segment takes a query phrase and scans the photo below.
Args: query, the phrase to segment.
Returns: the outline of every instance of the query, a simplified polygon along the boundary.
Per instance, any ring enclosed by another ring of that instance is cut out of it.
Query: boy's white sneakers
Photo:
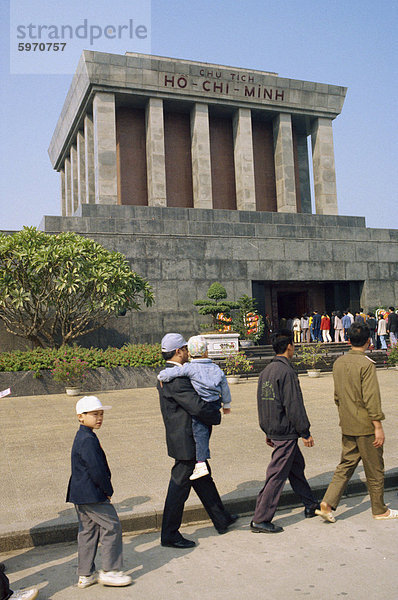
[[[36,599],[40,591],[36,588],[30,588],[32,589],[22,590],[18,590],[13,593],[10,597],[10,600],[32,600]]]
[[[194,470],[192,474],[189,478],[190,480],[194,480],[204,476],[208,475],[209,473],[207,466],[205,462],[199,462],[201,463],[196,463],[195,466]]]
[[[98,574],[98,583],[107,586],[121,587],[130,585],[132,583],[132,579],[129,575],[125,575],[122,571],[109,571],[105,572],[100,570]]]
[[[78,582],[77,586],[80,588],[85,588],[97,583],[97,573],[93,573],[89,576],[79,576]]]

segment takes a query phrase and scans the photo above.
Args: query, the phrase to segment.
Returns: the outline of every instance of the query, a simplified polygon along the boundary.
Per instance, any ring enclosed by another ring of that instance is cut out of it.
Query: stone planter
[[[321,371],[320,369],[307,369],[307,373],[309,377],[317,378],[320,377]]]
[[[210,358],[217,357],[221,357],[226,355],[235,353],[239,352],[239,334],[235,333],[219,333],[215,334],[203,334],[208,344],[208,355]]]
[[[77,396],[81,395],[81,389],[80,387],[76,387],[70,386],[71,387],[66,387],[65,390],[66,394],[70,396]]]
[[[248,348],[254,346],[254,342],[251,340],[239,340],[239,344],[241,348]]]
[[[228,384],[232,385],[233,384],[238,384],[240,379],[239,376],[233,376],[231,375],[226,377]]]

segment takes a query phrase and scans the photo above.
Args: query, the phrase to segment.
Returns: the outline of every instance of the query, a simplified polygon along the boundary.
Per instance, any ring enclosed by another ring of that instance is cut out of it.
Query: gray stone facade
[[[253,282],[296,284],[301,282],[308,287],[318,283],[339,282],[358,286],[360,296],[355,300],[367,309],[398,304],[398,230],[365,228],[365,218],[359,217],[241,211],[98,205],[85,204],[79,208],[78,216],[70,217],[45,216],[40,229],[49,233],[73,231],[96,240],[110,250],[117,250],[126,255],[133,270],[149,280],[155,291],[156,302],[153,307],[112,320],[107,329],[92,336],[88,342],[100,345],[119,345],[125,342],[154,342],[159,340],[164,332],[175,330],[189,336],[199,331],[199,324],[206,319],[198,314],[192,301],[205,297],[209,285],[215,281],[221,282],[227,290],[229,299],[236,299],[244,293],[253,294]]]

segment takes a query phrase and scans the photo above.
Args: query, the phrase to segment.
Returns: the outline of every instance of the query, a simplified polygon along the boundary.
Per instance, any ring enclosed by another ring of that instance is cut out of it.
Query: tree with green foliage
[[[214,330],[218,330],[222,328],[223,324],[216,316],[221,313],[226,317],[229,317],[232,309],[238,308],[238,303],[233,301],[226,300],[227,296],[227,293],[225,289],[219,282],[214,282],[209,288],[207,292],[207,297],[210,299],[196,300],[193,305],[201,307],[198,310],[199,314],[212,316],[212,326]]]
[[[53,235],[46,234],[33,227],[26,227],[21,231],[11,235],[0,234],[0,317],[8,332],[28,339],[36,346],[57,346],[68,343],[105,325],[111,317],[116,316],[123,310],[140,310],[140,303],[150,306],[154,300],[152,288],[146,280],[131,270],[127,260],[121,253],[109,251],[94,241],[70,232]]]

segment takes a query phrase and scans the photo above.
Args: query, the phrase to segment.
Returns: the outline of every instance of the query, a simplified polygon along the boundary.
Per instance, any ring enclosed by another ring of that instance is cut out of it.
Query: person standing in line
[[[337,311],[335,316],[334,319],[334,331],[335,329],[334,340],[337,344],[339,341],[344,342],[344,329],[342,321],[342,315],[340,311]]]
[[[302,438],[305,447],[314,447],[314,441],[310,433],[310,425],[304,405],[303,398],[298,377],[291,364],[294,353],[294,344],[292,334],[289,330],[281,330],[273,335],[272,344],[276,355],[260,374],[257,391],[259,423],[266,436],[266,442],[273,450],[271,460],[268,466],[264,485],[258,495],[254,515],[250,525],[251,529],[254,533],[280,533],[284,529],[272,522],[285,483],[288,478],[293,489],[305,506],[305,518],[314,517],[319,506],[305,477],[305,464],[303,456],[298,445],[298,439]]]
[[[301,325],[300,319],[297,317],[296,316],[293,320],[293,327],[292,327],[294,338],[294,342],[296,343],[300,343]]]
[[[397,346],[398,328],[398,315],[395,311],[395,307],[389,307],[390,313],[388,316],[387,327],[387,331],[389,334],[391,347]]]
[[[196,545],[194,541],[184,538],[179,531],[181,525],[184,507],[192,486],[199,497],[219,534],[224,534],[238,517],[229,513],[223,504],[211,475],[211,468],[206,460],[206,464],[209,474],[193,480],[190,479],[195,467],[196,448],[192,430],[192,417],[196,417],[209,427],[220,424],[221,418],[220,411],[200,397],[195,391],[188,377],[178,377],[167,383],[157,383],[161,411],[165,427],[168,455],[175,460],[172,470],[163,512],[161,531],[161,545],[178,549],[192,548]],[[168,333],[162,338],[161,347],[163,357],[166,361],[166,368],[184,365],[188,360],[188,350],[187,343],[179,333]]]
[[[350,326],[354,321],[354,316],[348,307],[347,312],[347,314],[350,320]]]
[[[377,321],[376,321],[374,313],[370,312],[368,317],[366,323],[369,328],[370,334],[370,341],[371,339],[370,348],[373,348],[372,349],[376,348],[376,335]]]
[[[344,341],[348,342],[348,331],[350,327],[352,322],[350,316],[348,315],[348,311],[344,311],[344,313],[342,319],[342,324],[344,331]]]
[[[321,318],[321,324],[320,328],[322,333],[323,341],[324,343],[328,343],[332,341],[330,334],[330,317],[326,314],[328,313],[324,312]]]
[[[313,335],[314,339],[313,341],[317,342],[322,340],[321,333],[321,315],[315,310],[314,310],[312,323],[313,329]]]
[[[309,343],[310,342],[309,327],[309,318],[307,314],[304,314],[301,318],[300,326],[301,328],[301,342],[305,343]]]
[[[365,324],[365,320],[361,312],[364,309],[360,309],[360,311],[355,311],[355,313],[354,322],[359,323]]]
[[[366,324],[356,322],[350,327],[349,336],[352,348],[349,352],[338,358],[333,365],[334,397],[338,410],[342,435],[342,450],[341,461],[337,467],[319,508],[315,512],[327,522],[334,523],[336,520],[332,513],[337,507],[344,491],[358,464],[362,459],[374,520],[398,519],[398,510],[389,509],[384,503],[384,475],[383,446],[385,438],[381,421],[385,418],[381,406],[380,393],[374,361],[364,354],[370,344],[369,329]]]
[[[311,342],[315,342],[314,327],[313,323],[313,319],[314,313],[311,313],[309,317],[309,324],[310,340]]]
[[[386,338],[387,334],[387,323],[383,316],[384,315],[379,314],[378,319],[378,323],[377,334],[380,341],[381,347],[381,349],[387,350]]]

